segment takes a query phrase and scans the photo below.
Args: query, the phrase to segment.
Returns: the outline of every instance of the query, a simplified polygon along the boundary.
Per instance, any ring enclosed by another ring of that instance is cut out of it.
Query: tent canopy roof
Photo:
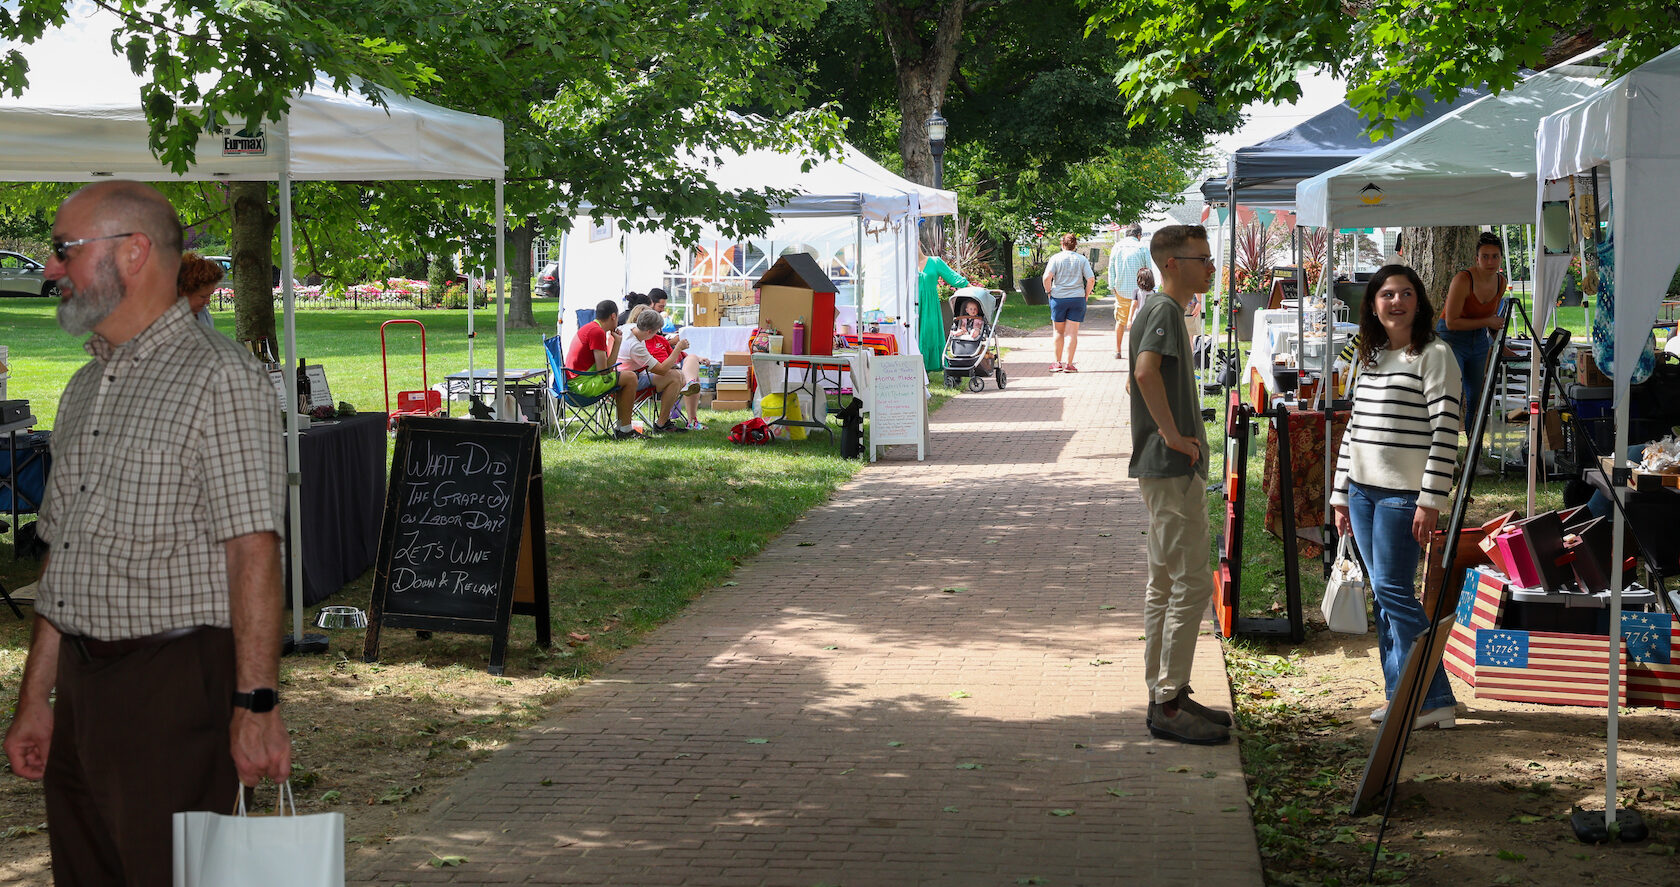
[[[1364,227],[1418,225],[1476,225],[1488,223],[1526,223],[1533,218],[1534,182],[1534,134],[1541,117],[1586,98],[1604,85],[1603,77],[1575,68],[1537,73],[1506,92],[1481,98],[1451,110],[1428,125],[1385,144],[1358,159],[1303,181],[1297,187],[1298,224],[1308,226]]]
[[[268,125],[261,154],[238,152],[251,145],[226,145],[222,134],[204,134],[198,139],[196,161],[186,173],[175,174],[157,160],[149,147],[150,129],[139,97],[147,80],[132,73],[126,59],[109,51],[114,15],[89,4],[78,4],[61,29],[51,29],[31,45],[8,43],[0,49],[17,49],[29,60],[29,85],[21,96],[0,98],[0,181],[93,181],[112,177],[151,181],[214,180],[276,180],[284,169],[296,180],[433,180],[498,179],[504,175],[502,121],[460,112],[381,90],[388,107],[382,109],[361,96],[343,95],[322,81],[292,97],[286,120]]]
[[[861,217],[870,222],[896,222],[907,217],[955,215],[956,195],[951,191],[922,186],[896,175],[851,145],[845,145],[838,156],[813,163],[809,170],[803,169],[806,159],[799,154],[771,149],[758,149],[742,152],[719,152],[703,163],[709,178],[721,189],[744,190],[770,187],[795,191],[797,195],[771,208],[774,215],[786,218],[811,217]]]
[[[1366,132],[1366,121],[1345,101],[1288,130],[1233,152],[1227,177],[1210,179],[1202,184],[1203,195],[1211,202],[1229,200],[1229,183],[1235,183],[1238,202],[1245,206],[1292,210],[1295,203],[1295,187],[1299,182],[1370,153],[1376,147],[1427,125],[1441,116],[1486,94],[1484,90],[1466,90],[1450,102],[1428,102],[1421,111],[1395,124],[1393,136],[1373,142]]]

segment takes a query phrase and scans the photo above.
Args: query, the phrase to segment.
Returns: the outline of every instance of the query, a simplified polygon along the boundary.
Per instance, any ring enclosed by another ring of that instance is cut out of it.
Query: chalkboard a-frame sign
[[[539,646],[551,644],[538,425],[455,419],[405,417],[399,421],[377,556],[364,653],[365,661],[376,661],[381,627],[492,635],[489,673],[502,675],[511,614],[534,615]]]

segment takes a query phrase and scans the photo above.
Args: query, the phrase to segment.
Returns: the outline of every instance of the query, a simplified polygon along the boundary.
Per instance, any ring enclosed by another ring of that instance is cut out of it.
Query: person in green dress
[[[918,343],[924,359],[924,367],[929,372],[942,370],[942,357],[946,333],[937,283],[941,280],[952,286],[959,288],[969,286],[969,281],[938,256],[928,256],[919,246],[918,283],[918,314],[919,320]]]

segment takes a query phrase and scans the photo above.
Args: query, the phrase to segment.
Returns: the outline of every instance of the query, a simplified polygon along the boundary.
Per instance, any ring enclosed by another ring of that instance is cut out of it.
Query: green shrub
[[[465,287],[458,283],[454,283],[444,289],[441,304],[443,308],[455,310],[465,310],[468,306],[468,299]]]

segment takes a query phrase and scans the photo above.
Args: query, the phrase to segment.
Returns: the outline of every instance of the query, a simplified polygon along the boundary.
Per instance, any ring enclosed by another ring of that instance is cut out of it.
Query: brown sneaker
[[[1152,703],[1147,720],[1149,732],[1157,738],[1189,744],[1205,745],[1220,744],[1229,740],[1228,729],[1193,714],[1188,710],[1171,703],[1158,705]],[[1166,705],[1173,705],[1173,712],[1169,715]]]
[[[1178,706],[1198,716],[1215,724],[1228,728],[1234,724],[1231,714],[1227,712],[1206,707],[1190,698],[1192,690],[1187,686],[1180,689],[1175,700]]]

